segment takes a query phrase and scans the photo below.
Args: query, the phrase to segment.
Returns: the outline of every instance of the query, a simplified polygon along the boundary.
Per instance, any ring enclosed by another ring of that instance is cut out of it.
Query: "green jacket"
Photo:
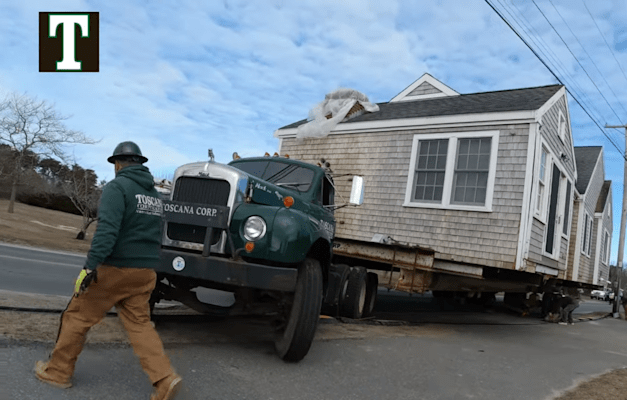
[[[95,269],[100,263],[120,267],[143,268],[153,268],[157,265],[159,258],[161,235],[161,221],[162,203],[158,193],[154,187],[154,180],[147,167],[140,165],[133,165],[122,169],[116,174],[116,178],[107,184],[103,190],[98,211],[98,224],[84,268]]]

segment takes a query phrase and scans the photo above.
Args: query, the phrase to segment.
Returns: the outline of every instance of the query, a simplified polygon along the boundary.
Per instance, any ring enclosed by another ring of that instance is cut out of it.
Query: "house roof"
[[[574,147],[577,172],[576,188],[580,194],[584,194],[588,186],[600,153],[603,148],[600,146],[588,146],[584,147]]]
[[[595,212],[597,213],[601,213],[604,211],[606,203],[609,193],[611,185],[611,181],[607,180],[605,180],[603,185],[601,189],[597,203]]]
[[[455,96],[439,97],[419,100],[378,103],[380,111],[372,113],[366,113],[350,119],[350,121],[341,123],[389,120],[437,116],[503,112],[535,110],[540,108],[544,104],[564,86],[561,85],[551,85],[547,86],[459,95]],[[308,121],[304,119],[280,128],[285,129],[295,128]]]

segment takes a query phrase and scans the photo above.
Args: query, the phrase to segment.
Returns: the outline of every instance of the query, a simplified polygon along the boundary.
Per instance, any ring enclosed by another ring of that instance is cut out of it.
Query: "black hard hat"
[[[127,142],[122,142],[117,145],[113,152],[113,155],[108,158],[108,162],[113,163],[118,159],[134,159],[142,164],[148,161],[148,159],[142,155],[141,151],[138,145],[131,141],[125,141]]]

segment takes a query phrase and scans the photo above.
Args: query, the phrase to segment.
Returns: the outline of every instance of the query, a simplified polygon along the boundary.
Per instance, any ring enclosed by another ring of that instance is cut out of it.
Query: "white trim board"
[[[529,123],[536,122],[535,118],[534,111],[516,111],[512,112],[506,112],[456,115],[398,119],[389,119],[377,121],[357,122],[340,123],[330,134],[362,133],[379,130],[384,131],[389,131],[402,129],[425,128],[426,126],[435,127],[439,125],[454,124],[459,124],[465,126],[475,123],[508,124]],[[296,136],[297,128],[279,129],[274,132],[274,137],[289,137]]]
[[[426,72],[418,79],[389,101],[391,103],[395,102],[417,100],[438,97],[459,96],[460,94],[435,78]],[[430,84],[442,93],[417,96],[409,96],[407,95],[423,83],[426,82]]]

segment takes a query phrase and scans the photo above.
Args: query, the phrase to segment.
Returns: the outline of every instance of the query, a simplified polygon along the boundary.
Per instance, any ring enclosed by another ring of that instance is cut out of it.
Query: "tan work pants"
[[[97,282],[92,282],[87,292],[73,298],[61,317],[58,338],[48,364],[46,371],[54,380],[67,381],[73,374],[77,358],[82,350],[88,330],[103,319],[107,312],[114,306],[127,332],[131,344],[143,368],[153,384],[173,372],[169,359],[165,353],[161,340],[150,321],[149,299],[156,282],[156,273],[150,269],[122,268],[102,265],[98,269]]]

